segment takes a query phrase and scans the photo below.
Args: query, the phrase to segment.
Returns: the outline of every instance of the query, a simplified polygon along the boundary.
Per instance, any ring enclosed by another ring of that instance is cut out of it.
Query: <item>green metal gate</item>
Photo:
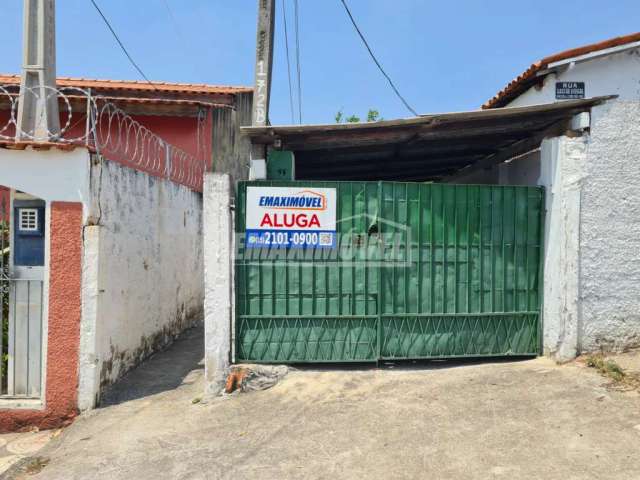
[[[543,234],[543,191],[542,187],[484,186],[383,182],[279,182],[240,182],[237,193],[235,287],[236,294],[235,351],[236,361],[293,363],[304,362],[359,362],[379,360],[524,355],[537,355],[540,351],[541,258]],[[284,250],[244,248],[246,186],[296,186],[308,188],[335,188],[337,192],[337,221],[338,245],[333,249]]]

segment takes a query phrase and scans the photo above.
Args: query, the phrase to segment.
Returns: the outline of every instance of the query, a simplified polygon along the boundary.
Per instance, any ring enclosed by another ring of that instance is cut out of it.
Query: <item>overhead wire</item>
[[[302,124],[302,97],[301,74],[300,51],[299,26],[299,5],[298,0],[294,0],[294,15],[295,37],[296,57],[297,79],[298,107],[299,123]]]
[[[177,36],[182,44],[183,49],[180,53],[184,56],[184,52],[193,52],[192,43],[181,27],[179,22],[168,0],[161,0],[168,15],[171,24]],[[206,78],[207,74],[202,67],[201,61],[196,63],[192,63],[194,70],[204,78]]]
[[[286,0],[282,0],[282,6],[284,29],[285,44],[288,80],[289,96],[290,108],[292,123],[295,123],[294,103],[293,98],[292,80],[291,76],[290,55],[289,49],[288,30],[286,12]]]
[[[185,40],[184,36],[175,16],[168,2],[168,0],[161,0],[164,5],[174,29],[175,30],[177,35],[180,36],[183,43],[186,43]]]
[[[122,42],[106,17],[98,5],[95,0],[90,0],[93,5],[108,28],[112,34],[119,46],[126,56],[130,62],[142,77],[156,90],[157,90],[156,86],[149,79],[142,70],[132,57]]]
[[[365,46],[374,62],[380,71],[386,79],[398,98],[401,100],[404,105],[414,116],[418,116],[418,114],[409,104],[399,91],[390,77],[386,72],[376,57],[363,34],[357,24],[345,0],[340,0],[345,8],[346,12],[350,19],[352,24]]]

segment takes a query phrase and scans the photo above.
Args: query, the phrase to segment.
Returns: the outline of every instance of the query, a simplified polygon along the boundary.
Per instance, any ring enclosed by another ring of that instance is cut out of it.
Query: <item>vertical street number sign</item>
[[[272,247],[285,248],[336,248],[336,188],[316,188],[300,186],[302,187],[247,187],[246,202],[246,223],[245,248],[268,248]]]

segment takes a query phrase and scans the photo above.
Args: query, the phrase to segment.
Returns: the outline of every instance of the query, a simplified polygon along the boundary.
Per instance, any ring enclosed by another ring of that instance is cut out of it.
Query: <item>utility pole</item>
[[[276,0],[258,0],[258,13],[255,76],[255,82],[253,102],[252,121],[252,126],[265,126],[269,124],[269,108],[271,85],[273,54],[274,28],[275,12],[275,4]],[[265,152],[264,146],[253,146],[252,153],[252,159],[265,159]]]
[[[16,140],[34,139],[41,141],[55,140],[60,132],[60,126],[56,86],[55,11],[55,0],[24,0],[23,25],[23,59],[17,120]]]

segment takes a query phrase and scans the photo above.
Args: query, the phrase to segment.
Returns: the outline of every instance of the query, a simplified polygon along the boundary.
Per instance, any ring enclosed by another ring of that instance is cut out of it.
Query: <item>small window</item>
[[[34,208],[20,208],[19,211],[19,229],[22,231],[38,231],[38,209]]]

